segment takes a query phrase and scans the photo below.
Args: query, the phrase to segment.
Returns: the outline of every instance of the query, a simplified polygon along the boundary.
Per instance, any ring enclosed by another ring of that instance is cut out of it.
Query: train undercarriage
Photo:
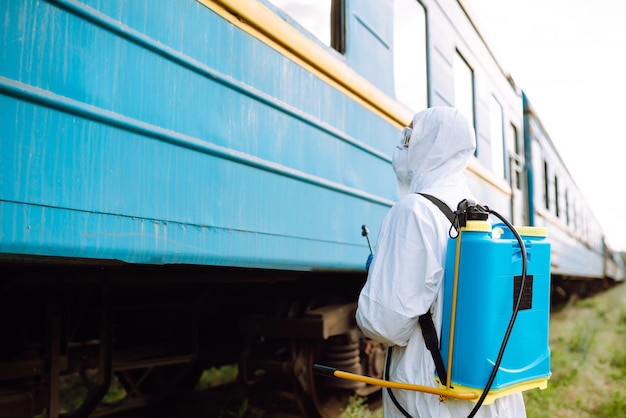
[[[377,397],[381,389],[354,382],[313,375],[312,364],[318,363],[369,376],[382,377],[385,347],[363,338],[354,323],[355,299],[364,279],[364,274],[346,275],[224,269],[205,269],[169,266],[153,267],[58,265],[53,262],[41,265],[23,264],[4,265],[0,293],[1,325],[3,343],[0,349],[0,417],[56,417],[123,416],[124,411],[147,408],[164,413],[166,406],[175,398],[211,396],[211,392],[222,393],[225,387],[197,390],[197,381],[204,370],[234,363],[237,369],[236,379],[228,385],[230,407],[241,409],[249,399],[268,399],[267,392],[288,394],[297,416],[336,417],[353,395]]]
[[[613,286],[619,283],[609,278],[593,278],[577,277],[558,275],[552,275],[551,280],[551,308],[555,309],[569,302],[582,298],[586,298],[607,290]]]

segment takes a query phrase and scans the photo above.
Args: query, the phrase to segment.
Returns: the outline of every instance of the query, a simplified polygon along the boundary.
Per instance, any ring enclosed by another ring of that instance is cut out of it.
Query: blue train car
[[[310,366],[315,361],[380,378],[385,347],[362,338],[353,321],[356,297],[365,279],[364,263],[370,251],[361,226],[368,226],[374,246],[382,218],[399,196],[390,162],[393,149],[413,113],[430,106],[456,106],[474,123],[478,146],[467,172],[479,200],[519,224],[548,226],[559,250],[553,257],[567,276],[595,277],[603,245],[592,218],[576,215],[577,234],[568,235],[554,225],[553,207],[568,214],[575,206],[572,194],[541,209],[538,196],[541,154],[559,174],[567,172],[538,121],[524,105],[522,91],[498,63],[461,0],[325,0],[157,0],[28,0],[0,2],[0,59],[0,245],[0,326],[5,342],[0,350],[0,409],[28,418],[45,410],[50,418],[62,414],[63,378],[94,370],[96,381],[73,416],[113,413],[120,409],[151,404],[194,384],[202,369],[237,362],[242,392],[251,397],[267,388],[293,392],[296,405],[303,415],[332,417],[350,396],[378,394],[378,388],[314,377]],[[593,268],[571,264],[567,245],[581,246],[593,253]],[[126,390],[125,400],[110,406],[101,402],[111,384],[119,384]],[[525,138],[534,151],[525,153]]]
[[[621,281],[624,269],[619,256],[606,244],[604,234],[587,201],[577,186],[528,98],[524,94],[524,129],[527,167],[528,202],[529,224],[546,227],[550,230],[550,239],[552,246],[551,262],[553,294],[553,302],[558,303],[566,300],[573,295],[589,295]]]
[[[212,265],[299,270],[361,270],[366,252],[359,230],[363,222],[375,226],[396,197],[388,156],[399,123],[368,101],[337,87],[337,83],[323,78],[323,72],[300,61],[287,51],[275,49],[266,37],[260,39],[199,2],[127,3],[50,1],[6,4],[4,14],[13,17],[3,29],[2,110],[3,124],[2,253],[122,261],[130,263]],[[367,82],[352,71],[350,78]]]
[[[524,96],[528,158],[532,167],[527,171],[533,175],[529,180],[529,186],[531,190],[529,202],[533,216],[532,225],[548,227],[550,231],[550,238],[553,248],[551,260],[553,273],[564,276],[594,277],[599,278],[604,277],[604,239],[601,227],[594,217],[586,201],[573,180],[559,154],[526,96]]]

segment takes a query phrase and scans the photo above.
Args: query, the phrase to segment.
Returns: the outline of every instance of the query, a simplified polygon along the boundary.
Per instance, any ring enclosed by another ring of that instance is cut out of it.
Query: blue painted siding
[[[0,199],[2,218],[0,252],[123,260],[136,263],[183,263],[299,269],[361,269],[368,250],[359,226],[368,224],[375,239],[377,228],[396,194],[388,152],[393,149],[396,128],[315,75],[240,30],[195,1],[173,2],[50,1],[4,2],[0,16],[12,16],[2,28],[3,64],[0,73],[0,111],[4,130],[0,137],[2,182]]]

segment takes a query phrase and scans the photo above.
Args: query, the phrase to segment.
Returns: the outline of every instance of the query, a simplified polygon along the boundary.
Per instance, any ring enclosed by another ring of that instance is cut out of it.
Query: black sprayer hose
[[[413,418],[402,406],[396,398],[391,389],[388,386],[387,390],[391,400],[399,411],[403,414],[405,418]],[[389,381],[390,377],[390,370],[389,372],[391,362],[392,348],[390,345],[388,348],[385,369],[385,380]]]
[[[511,230],[518,242],[521,250],[522,258],[522,271],[520,289],[518,297],[516,301],[512,316],[505,334],[498,356],[491,374],[480,398],[468,417],[469,418],[473,418],[478,411],[485,399],[494,381],[504,354],[505,349],[518,313],[523,294],[527,272],[527,256],[525,247],[522,239],[518,232],[515,229],[506,219],[496,212],[490,209],[489,213],[494,215],[498,218]]]

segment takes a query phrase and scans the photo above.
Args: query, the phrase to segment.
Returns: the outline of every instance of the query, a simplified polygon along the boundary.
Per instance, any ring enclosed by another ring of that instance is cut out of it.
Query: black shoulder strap
[[[427,348],[430,352],[434,362],[437,373],[442,384],[446,386],[447,380],[447,374],[439,348],[439,343],[437,335],[431,314],[429,309],[429,311],[419,317],[419,321],[423,337]]]
[[[454,223],[455,215],[453,211],[442,201],[434,196],[422,193],[417,193],[426,198],[436,205],[444,214],[449,220],[453,225]]]
[[[447,374],[439,348],[439,343],[437,335],[430,311],[430,310],[419,317],[419,321],[420,325],[427,349],[430,351],[441,383],[446,386],[447,380]],[[455,216],[453,211],[443,202],[439,199],[428,194],[418,193],[429,200],[437,206],[446,216],[453,225],[454,223]]]

